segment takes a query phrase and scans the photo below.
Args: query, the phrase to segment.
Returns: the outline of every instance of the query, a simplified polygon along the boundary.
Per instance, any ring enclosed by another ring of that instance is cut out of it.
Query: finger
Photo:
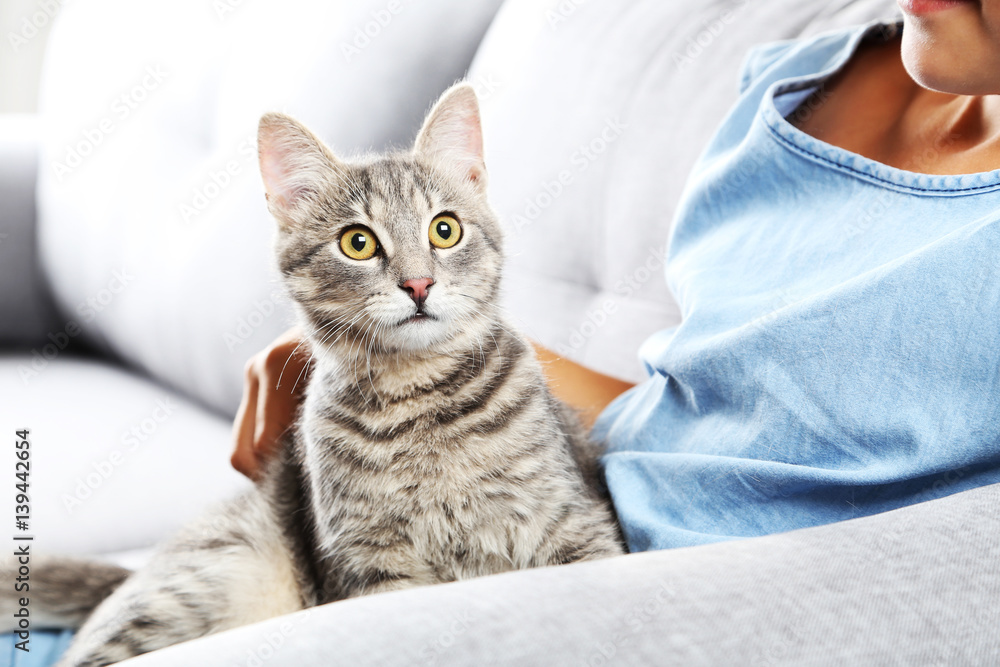
[[[296,411],[301,399],[301,391],[305,384],[300,378],[309,355],[304,349],[304,339],[293,329],[283,335],[267,350],[258,356],[257,373],[259,384],[256,406],[252,453],[258,471],[280,449],[282,436],[294,420]]]
[[[301,399],[301,389],[292,390],[295,385],[294,379],[300,375],[304,362],[292,357],[286,367],[265,369],[258,401],[256,438],[255,448],[259,456],[269,457],[277,448],[279,439],[294,420],[296,411]]]
[[[303,369],[311,357],[307,340],[302,338],[296,338],[283,341],[272,349],[266,360],[267,368],[277,380],[275,385],[276,389],[285,389],[290,393],[301,392],[305,386],[308,373],[303,373]]]
[[[262,372],[261,385],[257,400],[256,419],[253,448],[253,452],[258,466],[269,460],[276,450],[278,441],[281,435],[292,419],[283,413],[282,406],[282,400],[286,402],[293,399],[284,386],[277,387],[278,374],[270,371],[266,365]]]
[[[244,387],[244,394],[234,424],[234,448],[230,463],[241,473],[252,478],[256,476],[258,468],[254,452],[255,431],[256,427],[259,385],[258,379],[252,365],[248,365]]]

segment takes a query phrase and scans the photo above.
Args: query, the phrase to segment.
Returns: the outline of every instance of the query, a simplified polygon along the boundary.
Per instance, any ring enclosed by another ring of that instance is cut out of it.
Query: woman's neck
[[[811,113],[794,116],[799,129],[819,139],[885,164],[910,171],[933,174],[961,174],[982,172],[1000,168],[1000,96],[964,96],[930,91],[916,84],[902,65],[899,39],[887,43],[862,45],[844,69],[824,85],[810,100]]]

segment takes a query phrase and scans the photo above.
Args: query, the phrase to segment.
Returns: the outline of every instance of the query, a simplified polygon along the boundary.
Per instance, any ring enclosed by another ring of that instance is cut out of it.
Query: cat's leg
[[[101,605],[84,625],[58,667],[96,667],[115,663],[137,655],[227,629],[259,621],[303,608],[303,596],[297,572],[279,529],[273,524],[259,500],[245,498],[205,518],[185,531],[156,555],[148,566],[138,571]]]
[[[395,591],[453,581],[453,573],[434,568],[429,562],[417,556],[407,543],[396,546],[369,544],[362,545],[349,539],[343,541],[351,546],[340,553],[344,557],[339,561],[336,575],[342,597],[349,598]]]
[[[550,538],[539,550],[539,561],[535,565],[555,565],[611,557],[627,553],[620,529],[612,511],[600,503],[590,503],[590,507],[577,507],[575,513],[566,518],[552,534]]]
[[[414,583],[411,579],[401,580],[390,580],[374,582],[367,585],[363,588],[356,589],[352,592],[351,597],[358,597],[364,595],[369,595],[404,590],[424,585],[428,585],[439,582]]]

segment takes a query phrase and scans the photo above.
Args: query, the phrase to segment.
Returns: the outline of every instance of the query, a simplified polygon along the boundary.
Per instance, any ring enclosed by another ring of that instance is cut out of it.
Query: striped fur
[[[623,553],[620,534],[597,471],[596,453],[573,414],[550,394],[530,344],[503,321],[497,302],[502,263],[500,226],[486,201],[478,109],[472,89],[460,84],[447,93],[432,111],[411,152],[343,163],[296,121],[273,113],[261,119],[261,162],[270,208],[278,222],[277,263],[307,331],[315,365],[297,427],[254,491],[214,511],[163,547],[150,565],[126,581],[88,620],[61,665],[104,665],[177,642],[306,607],[357,596],[532,567],[567,563]],[[352,260],[339,248],[342,231],[360,223],[377,235],[381,249],[372,259]],[[444,211],[461,221],[462,238],[452,249],[433,248],[428,241],[428,225]],[[423,277],[434,279],[422,306],[400,288],[405,280]]]
[[[41,556],[32,554],[28,568],[23,571],[17,559],[7,556],[0,565],[0,578],[5,584],[0,590],[0,632],[13,632],[19,630],[17,613],[21,607],[20,600],[27,597],[30,608],[29,621],[32,627],[78,627],[105,598],[118,588],[130,573],[127,569],[110,564],[66,557]]]

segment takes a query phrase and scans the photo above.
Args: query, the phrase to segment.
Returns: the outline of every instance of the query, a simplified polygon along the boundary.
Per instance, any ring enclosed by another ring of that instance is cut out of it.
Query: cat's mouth
[[[422,322],[436,320],[437,318],[422,309],[418,309],[416,313],[409,317],[404,319],[397,324],[401,326],[408,324],[417,324]]]

